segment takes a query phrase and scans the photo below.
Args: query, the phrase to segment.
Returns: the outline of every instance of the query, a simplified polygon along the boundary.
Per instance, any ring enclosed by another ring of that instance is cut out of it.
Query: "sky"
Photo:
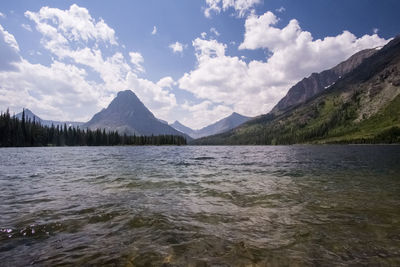
[[[8,108],[13,113],[19,113],[25,106],[44,119],[78,121],[87,121],[96,113],[107,106],[119,91],[131,89],[157,117],[171,123],[177,120],[191,128],[198,129],[236,112],[248,116],[255,116],[267,113],[287,92],[289,88],[312,73],[331,68],[360,50],[382,46],[399,33],[400,19],[400,0],[306,0],[160,0],[132,1],[128,0],[108,1],[46,1],[14,0],[0,2],[0,110],[4,112]]]

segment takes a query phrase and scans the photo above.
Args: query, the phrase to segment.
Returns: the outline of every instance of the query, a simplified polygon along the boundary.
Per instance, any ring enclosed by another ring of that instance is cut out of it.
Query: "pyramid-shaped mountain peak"
[[[129,135],[161,135],[165,134],[182,135],[182,133],[157,119],[149,109],[143,104],[133,91],[128,90],[118,92],[116,97],[111,102],[107,108],[94,115],[92,119],[87,123],[84,126],[91,129],[104,129],[108,131],[117,131],[122,134],[126,133]]]

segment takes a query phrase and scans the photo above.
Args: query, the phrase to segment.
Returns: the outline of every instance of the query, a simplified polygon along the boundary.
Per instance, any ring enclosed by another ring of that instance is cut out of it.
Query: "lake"
[[[146,266],[236,266],[253,265],[257,266],[364,265],[399,266],[400,262],[400,146],[312,146],[166,147],[82,147],[6,148],[0,149],[0,266],[52,266],[57,265]]]

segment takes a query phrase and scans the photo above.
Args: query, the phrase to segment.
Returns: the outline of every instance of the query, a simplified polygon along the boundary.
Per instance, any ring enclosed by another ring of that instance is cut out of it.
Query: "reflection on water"
[[[305,146],[273,147],[188,147],[13,148],[0,150],[0,263],[5,266],[48,265],[99,265],[122,266],[162,265],[179,266],[229,265],[290,266],[343,264],[400,265],[400,146]]]

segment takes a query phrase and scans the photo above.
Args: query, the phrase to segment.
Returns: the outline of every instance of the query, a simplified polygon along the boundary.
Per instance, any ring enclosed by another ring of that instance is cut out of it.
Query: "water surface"
[[[355,265],[359,264],[389,266],[400,265],[400,146],[347,146],[187,147],[95,147],[15,148],[0,149],[0,266],[104,265],[121,266],[165,265],[170,266],[234,266],[255,265],[264,266]]]

